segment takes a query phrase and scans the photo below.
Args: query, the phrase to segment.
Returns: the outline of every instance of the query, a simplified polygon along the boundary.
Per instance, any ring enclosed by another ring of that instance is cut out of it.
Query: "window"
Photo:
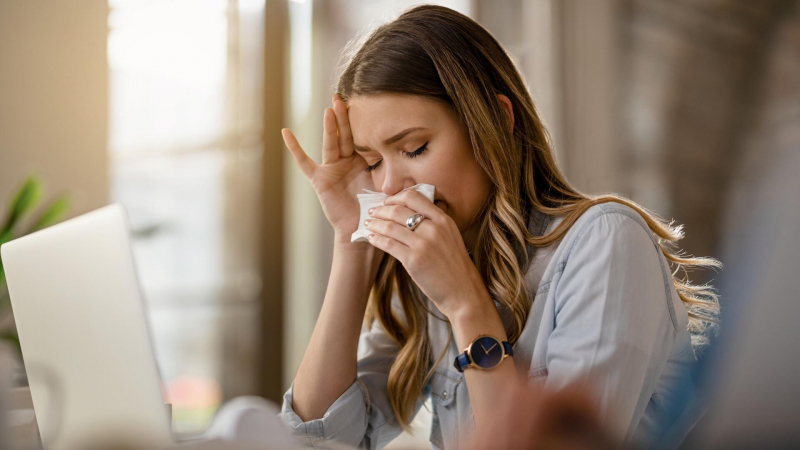
[[[109,137],[111,201],[122,203],[128,210],[134,234],[134,249],[139,279],[147,301],[156,353],[168,400],[173,404],[173,426],[176,432],[202,432],[224,398],[255,392],[261,280],[257,266],[257,214],[260,189],[260,163],[262,156],[263,0],[110,0],[108,51],[110,95]]]

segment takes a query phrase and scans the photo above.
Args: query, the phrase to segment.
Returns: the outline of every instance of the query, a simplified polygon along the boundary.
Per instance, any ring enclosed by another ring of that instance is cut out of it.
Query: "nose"
[[[413,178],[396,165],[389,164],[385,164],[384,178],[380,191],[389,196],[396,194],[404,189],[412,186],[415,184]]]

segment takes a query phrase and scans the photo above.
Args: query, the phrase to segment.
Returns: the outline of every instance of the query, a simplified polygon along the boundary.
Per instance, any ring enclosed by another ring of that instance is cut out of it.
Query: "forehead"
[[[395,94],[380,94],[352,98],[348,103],[348,115],[355,144],[373,146],[398,132],[410,127],[425,127],[430,128],[444,125],[455,118],[449,107],[443,103],[434,99],[418,96]]]

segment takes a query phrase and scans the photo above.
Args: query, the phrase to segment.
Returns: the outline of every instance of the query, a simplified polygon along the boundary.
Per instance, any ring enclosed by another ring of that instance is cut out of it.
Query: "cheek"
[[[454,171],[458,188],[455,192],[453,217],[459,227],[462,231],[469,226],[471,222],[483,206],[491,189],[491,181],[475,159],[471,155],[467,158],[464,158]]]
[[[378,172],[383,172],[379,170],[373,170],[370,174],[376,191],[380,191],[381,187],[383,183],[383,176]]]
[[[432,184],[436,187],[436,198],[442,200],[437,205],[446,213],[461,227],[465,196],[465,192],[468,188],[469,180],[463,177],[463,162],[449,156],[440,154],[435,158],[431,158],[425,166],[419,168],[415,175],[416,182],[422,182]]]

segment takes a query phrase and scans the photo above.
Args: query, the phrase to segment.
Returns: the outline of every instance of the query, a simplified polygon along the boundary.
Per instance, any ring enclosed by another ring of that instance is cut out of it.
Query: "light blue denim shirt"
[[[577,382],[589,386],[599,405],[604,427],[621,439],[645,445],[657,441],[674,420],[673,414],[684,407],[674,403],[685,398],[688,366],[696,362],[687,325],[688,315],[673,285],[671,271],[644,219],[634,210],[617,202],[591,206],[560,241],[535,251],[526,272],[527,287],[534,299],[524,330],[513,346],[515,369],[526,374],[531,382],[548,389],[557,389]],[[398,347],[376,321],[370,330],[363,328],[358,347],[358,376],[352,385],[332,404],[322,418],[303,422],[292,409],[292,387],[285,393],[280,417],[305,445],[324,448],[332,442],[373,450],[384,446],[401,433],[388,399],[387,378]],[[418,412],[424,398],[432,395],[433,421],[430,439],[433,449],[460,449],[475,426],[465,378],[452,365],[459,352],[454,335],[446,348],[451,333],[447,323],[430,316],[429,333],[433,347],[432,365],[442,352],[446,351],[417,405]],[[529,229],[539,236],[552,230],[563,218],[532,214]],[[502,305],[495,303],[507,330],[512,319]],[[430,300],[431,311],[442,316]]]

